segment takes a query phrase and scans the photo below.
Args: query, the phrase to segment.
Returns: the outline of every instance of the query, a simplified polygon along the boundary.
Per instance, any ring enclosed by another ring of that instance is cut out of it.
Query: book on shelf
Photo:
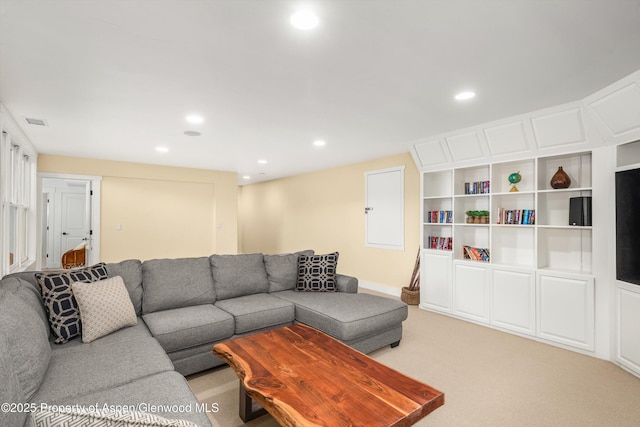
[[[490,193],[490,181],[478,181],[474,182],[465,182],[464,187],[465,185],[465,194],[486,194]]]
[[[428,223],[453,223],[453,211],[449,210],[444,210],[442,211],[428,211],[426,217]]]
[[[489,248],[481,248],[473,247],[465,245],[463,248],[463,255],[464,259],[467,259],[477,261],[488,262],[490,261]]]
[[[427,236],[427,249],[448,250],[452,250],[452,238],[450,237],[432,236]]]
[[[497,224],[535,225],[535,210],[531,209],[518,210],[514,210],[499,208],[497,211]]]

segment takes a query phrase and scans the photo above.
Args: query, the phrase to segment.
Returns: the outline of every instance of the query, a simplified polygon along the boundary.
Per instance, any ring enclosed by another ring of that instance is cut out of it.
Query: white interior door
[[[47,203],[43,213],[43,222],[46,221],[46,228],[43,234],[43,246],[46,250],[46,268],[60,268],[62,254],[86,242],[87,255],[85,259],[89,259],[91,244],[91,199],[90,195],[91,187],[91,182],[87,180],[56,179],[46,178],[43,182],[43,192],[45,196],[42,201]]]
[[[61,255],[68,250],[72,249],[87,241],[89,236],[89,223],[86,210],[87,198],[85,193],[77,193],[63,192],[61,195]]]
[[[365,177],[366,181],[365,214],[365,246],[391,249],[404,250],[404,166],[395,168],[366,172]]]

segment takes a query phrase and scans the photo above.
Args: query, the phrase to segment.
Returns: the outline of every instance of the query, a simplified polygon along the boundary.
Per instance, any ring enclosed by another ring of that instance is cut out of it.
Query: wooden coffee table
[[[444,404],[444,393],[383,365],[322,332],[304,325],[297,324],[220,343],[213,346],[213,351],[234,369],[240,380],[240,416],[245,422],[263,414],[264,410],[256,410],[255,400],[283,426],[410,426]]]

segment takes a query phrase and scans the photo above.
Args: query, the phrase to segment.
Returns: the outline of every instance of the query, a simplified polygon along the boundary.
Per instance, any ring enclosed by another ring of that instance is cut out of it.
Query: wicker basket
[[[411,290],[407,287],[403,287],[402,289],[401,296],[401,300],[407,304],[412,305],[418,305],[420,301],[420,291],[418,290]]]

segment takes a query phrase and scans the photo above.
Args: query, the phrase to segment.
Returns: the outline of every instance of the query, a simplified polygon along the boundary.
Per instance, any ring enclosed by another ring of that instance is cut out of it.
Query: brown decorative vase
[[[553,189],[559,189],[568,188],[571,184],[571,180],[569,176],[565,173],[561,165],[551,179],[550,184]]]

